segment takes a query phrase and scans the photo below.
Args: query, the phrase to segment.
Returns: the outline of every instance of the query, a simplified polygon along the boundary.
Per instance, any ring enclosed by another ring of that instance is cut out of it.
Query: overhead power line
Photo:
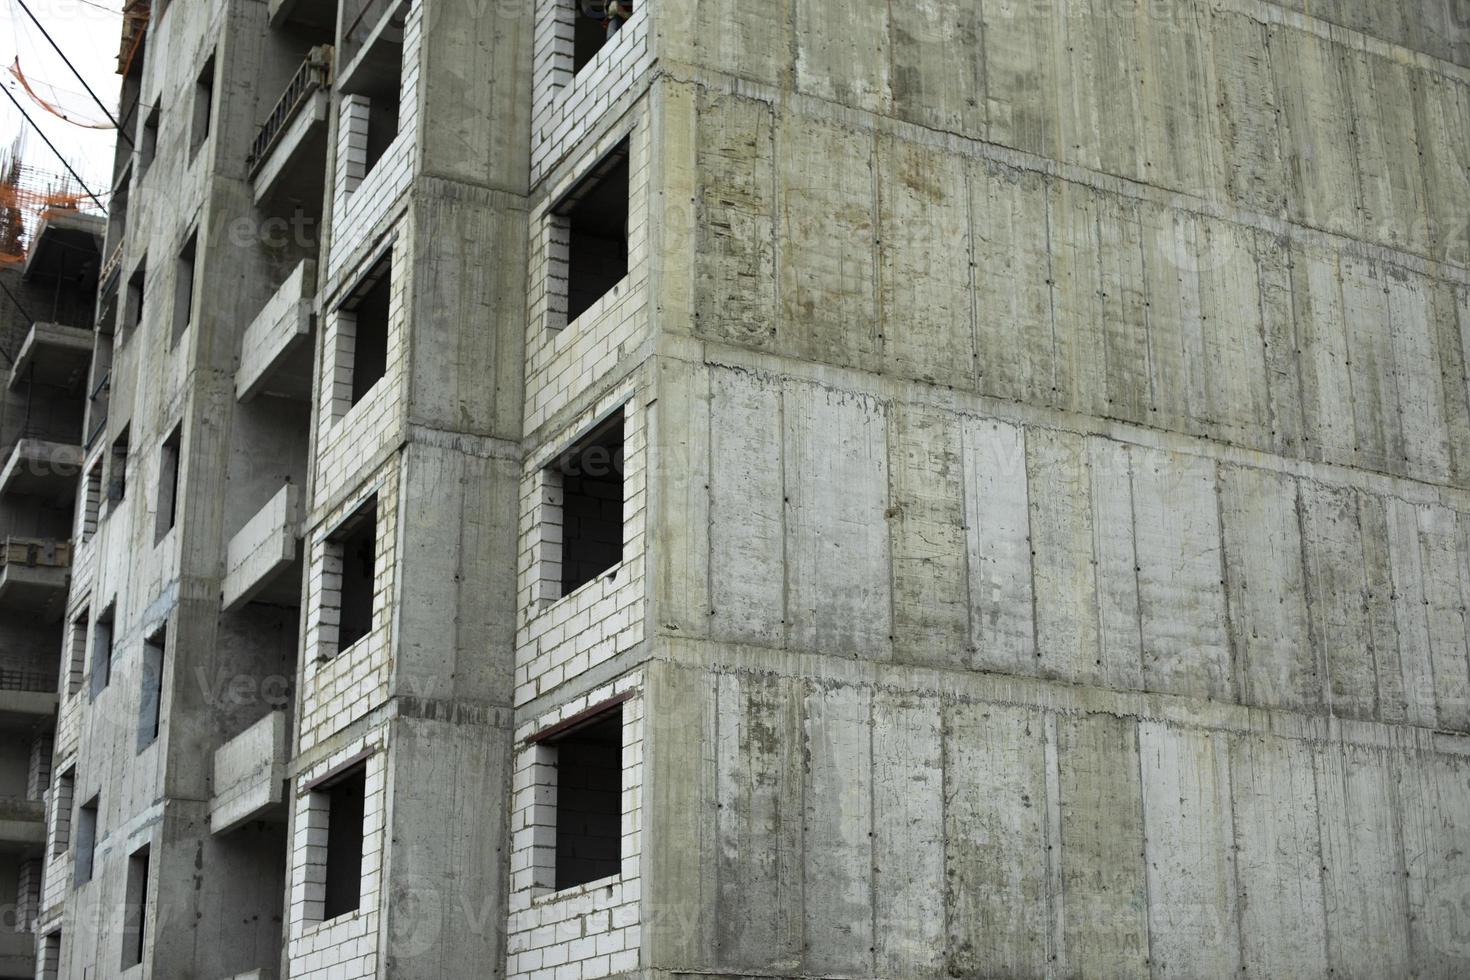
[[[0,91],[3,91],[23,117],[38,134],[76,180],[86,194],[106,213],[107,209],[90,189],[86,183],[56,146],[49,139],[44,132],[34,121],[7,87],[0,85]]]
[[[76,76],[93,100],[106,115],[122,138],[127,141],[130,147],[134,146],[133,141],[127,132],[119,125],[117,120],[112,113],[92,89],[85,79],[30,9],[24,0],[18,0],[22,9],[41,32],[46,39],[72,72]]]

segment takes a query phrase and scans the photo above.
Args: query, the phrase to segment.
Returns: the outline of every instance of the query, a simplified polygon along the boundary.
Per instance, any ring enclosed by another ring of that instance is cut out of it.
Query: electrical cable
[[[106,115],[116,129],[120,136],[127,141],[130,147],[134,146],[133,140],[119,124],[113,114],[95,93],[85,79],[54,40],[46,29],[32,12],[24,0],[17,0],[21,8],[41,32],[46,39],[72,72],[76,76],[93,100]]]

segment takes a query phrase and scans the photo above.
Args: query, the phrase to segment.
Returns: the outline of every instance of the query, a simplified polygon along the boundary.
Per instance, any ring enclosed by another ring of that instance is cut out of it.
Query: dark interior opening
[[[346,649],[365,636],[371,630],[375,587],[374,572],[376,525],[376,498],[373,498],[355,513],[339,533],[336,543],[341,549],[342,567],[338,651]]]
[[[164,661],[166,645],[166,627],[160,629],[145,642],[141,667],[141,693],[139,710],[138,751],[142,750],[156,741],[160,730]]]
[[[560,458],[557,465],[561,475],[563,505],[562,550],[562,594],[566,595],[621,562],[623,545],[624,461],[624,415],[620,410]]]
[[[176,261],[175,280],[175,302],[173,320],[172,342],[176,343],[181,335],[191,325],[194,296],[196,270],[195,265],[198,233],[197,228],[191,235],[180,252]]]
[[[176,426],[162,445],[160,463],[157,538],[161,540],[176,524],[177,518],[181,440],[181,426]]]
[[[365,808],[365,767],[360,765],[333,783],[324,791],[328,798],[327,852],[326,857],[323,918],[330,919],[358,909],[360,902],[364,812]]]
[[[364,175],[371,172],[399,133],[400,96],[402,85],[402,57],[401,46],[390,47],[384,60],[384,70],[381,76],[375,80],[368,93],[368,125],[366,155]]]
[[[147,882],[149,874],[150,849],[146,846],[129,857],[127,873],[123,951],[121,966],[124,970],[142,964],[144,957],[144,946],[147,924]]]
[[[355,320],[355,334],[353,358],[351,404],[356,405],[386,372],[387,343],[389,319],[391,270],[389,263],[385,262],[368,275],[371,283],[353,302],[350,308]]]
[[[554,744],[557,753],[556,886],[557,891],[619,874],[621,865],[622,715],[620,707],[558,739]]]
[[[572,5],[575,15],[573,68],[574,74],[594,59],[603,46],[608,43],[621,25],[623,19],[619,18],[613,33],[609,33],[609,17],[608,6],[612,0],[564,0]],[[622,7],[625,13],[631,14],[634,7],[634,0],[623,0]]]
[[[627,146],[625,142],[597,166],[558,206],[557,214],[567,221],[569,238],[567,321],[573,321],[628,274],[627,224],[628,220],[629,172]]]
[[[126,304],[124,316],[124,330],[130,332],[141,325],[144,307],[144,292],[146,276],[145,260],[140,263],[129,278],[126,295]]]
[[[126,473],[127,461],[130,445],[130,426],[125,426],[113,442],[108,467],[108,500],[110,504],[116,504],[125,498],[126,490]]]
[[[98,797],[94,796],[80,807],[77,814],[75,865],[75,884],[80,885],[92,880],[94,868],[97,833],[97,821],[99,809]]]
[[[211,56],[203,68],[195,86],[191,139],[191,156],[195,153],[208,137],[210,132],[212,119],[212,106],[215,75],[215,58]]]

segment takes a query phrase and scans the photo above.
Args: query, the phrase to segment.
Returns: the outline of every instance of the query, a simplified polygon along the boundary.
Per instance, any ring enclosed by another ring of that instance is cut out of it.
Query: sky
[[[106,117],[65,62],[22,9],[21,0],[0,0],[0,81],[104,203],[112,172],[115,131],[82,128],[60,119],[32,101],[9,70],[16,58],[35,92],[76,117],[91,122],[106,122]],[[116,71],[123,0],[23,0],[100,99],[115,116],[121,80]],[[17,134],[25,132],[23,163],[47,172],[62,174],[67,170],[7,98],[0,97],[0,150],[7,150]]]

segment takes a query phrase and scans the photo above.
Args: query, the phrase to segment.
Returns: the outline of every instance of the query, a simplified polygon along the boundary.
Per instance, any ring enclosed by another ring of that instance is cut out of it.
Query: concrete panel
[[[1417,70],[1398,61],[1355,50],[1343,58],[1343,77],[1353,97],[1352,145],[1357,160],[1364,235],[1371,241],[1423,255],[1429,251],[1426,190],[1421,167],[1421,153],[1414,114],[1404,110],[1413,104],[1412,86],[1416,83]]]
[[[1270,401],[1270,447],[1276,452],[1291,458],[1301,458],[1304,454],[1303,379],[1298,367],[1301,356],[1293,305],[1291,249],[1287,240],[1262,230],[1255,235],[1255,251],[1260,280],[1261,316],[1267,389]]]
[[[777,132],[778,234],[782,238],[777,263],[781,350],[793,356],[818,361],[830,360],[879,371],[883,347],[877,326],[877,266],[874,140],[871,134],[803,116],[786,115],[780,121]],[[840,36],[848,37],[858,30],[846,8],[842,8]],[[827,9],[820,0],[806,0],[813,9]]]
[[[516,502],[513,490],[519,475],[519,463],[470,455],[419,443],[406,449],[398,476],[400,501],[413,502],[399,513],[394,535],[395,572],[387,587],[394,599],[392,684],[395,694],[431,698],[457,697],[498,703],[510,695],[513,665],[504,658],[485,657],[484,648],[511,649],[514,641],[514,620],[507,611],[515,607],[513,576],[506,574],[497,557],[510,553],[516,532]]]
[[[1356,445],[1353,394],[1349,378],[1350,358],[1336,256],[1315,247],[1293,248],[1292,282],[1301,376],[1304,429],[1304,448],[1309,459],[1351,461]]]
[[[1098,644],[1097,574],[1093,559],[1094,532],[1088,460],[1084,438],[1071,433],[1033,428],[1027,432],[1027,482],[1030,492],[1030,518],[1036,624],[1036,662],[1029,672],[1070,680],[1096,676],[1101,661]]]
[[[1044,975],[1048,968],[1049,932],[1047,797],[1042,713],[1021,708],[960,702],[946,706],[944,756],[946,904],[948,908],[946,960],[948,976],[988,975],[1030,977]]]
[[[1092,715],[1078,718],[1059,717],[1057,724],[1061,822],[1061,864],[1065,902],[1062,913],[1065,954],[1060,971],[1063,976],[1137,976],[1149,972],[1149,896],[1145,867],[1143,811],[1136,723],[1131,719]]]
[[[1031,521],[1029,512],[1025,437],[1021,428],[995,421],[967,420],[963,426],[966,548],[969,592],[969,629],[975,664],[981,668],[1029,674],[1036,671],[1036,636],[1034,618]]]
[[[977,357],[975,337],[970,240],[969,196],[963,162],[952,154],[887,137],[879,140],[878,168],[880,265],[879,308],[881,339],[896,371],[906,377],[963,388],[972,388]]]
[[[897,977],[938,976],[943,972],[946,918],[945,805],[941,708],[937,699],[880,693],[873,697],[873,772],[872,831],[875,975]]]
[[[1058,404],[1074,411],[1100,416],[1109,415],[1106,400],[1108,361],[1106,350],[1105,305],[1102,295],[1098,248],[1099,205],[1093,190],[1065,182],[1054,182],[1048,189],[1049,225],[1053,293],[1053,336]]]
[[[1263,342],[1258,268],[1252,232],[1230,223],[1202,218],[1199,224],[1195,270],[1185,272],[1185,289],[1189,290],[1191,278],[1197,278],[1199,294],[1199,320],[1186,319],[1184,330],[1185,357],[1191,371],[1191,416],[1201,423],[1203,431],[1222,442],[1266,447],[1272,444],[1264,423],[1270,416],[1267,363]]]
[[[1138,730],[1144,815],[1148,901],[1150,966],[1153,976],[1208,979],[1237,975],[1241,968],[1228,740],[1222,735],[1177,729],[1161,722],[1139,722]]]
[[[1361,227],[1358,173],[1352,145],[1353,109],[1343,76],[1341,51],[1326,38],[1280,25],[1272,25],[1266,30],[1275,85],[1288,187],[1288,205],[1290,217],[1312,227],[1350,236]]]
[[[709,592],[711,548],[711,443],[715,433],[710,424],[712,407],[711,388],[714,375],[707,369],[689,371],[681,364],[665,364],[658,372],[658,395],[648,442],[651,457],[649,469],[668,474],[662,492],[655,498],[660,514],[656,519],[656,544],[651,550],[658,567],[654,578],[658,623],[690,635],[699,635],[711,629],[712,618]]]
[[[1397,664],[1399,689],[1405,706],[1404,718],[1410,723],[1433,728],[1438,720],[1438,700],[1433,669],[1433,642],[1431,637],[1429,603],[1426,585],[1425,559],[1420,540],[1420,510],[1414,505],[1397,498],[1390,498],[1386,503],[1386,524],[1389,546],[1387,555],[1392,576],[1392,601],[1397,640],[1396,656],[1388,662]]]
[[[1095,437],[1087,441],[1088,468],[1091,481],[1091,505],[1094,534],[1093,557],[1096,569],[1097,591],[1098,662],[1084,670],[1082,677],[1115,689],[1140,689],[1144,687],[1138,572],[1131,479],[1131,452],[1121,443]]]
[[[773,175],[774,164],[772,107],[767,103],[733,96],[700,95],[698,106],[696,161],[695,265],[694,328],[696,335],[762,349],[776,344],[776,296]],[[701,2],[701,10],[712,5]]]
[[[1357,495],[1350,491],[1303,480],[1300,486],[1304,566],[1312,632],[1326,671],[1326,698],[1333,715],[1369,721],[1377,715],[1378,683],[1368,610],[1369,592],[1363,537],[1359,524]]]
[[[1431,306],[1434,286],[1425,277],[1388,267],[1385,271],[1384,291],[1387,297],[1389,335],[1391,339],[1396,389],[1398,394],[1397,414],[1404,436],[1405,462],[1400,471],[1429,482],[1443,482],[1450,475],[1450,450],[1443,389],[1442,360],[1438,347],[1438,333]]]
[[[1377,717],[1384,722],[1403,722],[1415,716],[1424,717],[1410,707],[1411,689],[1406,687],[1400,646],[1396,576],[1391,555],[1390,500],[1361,492],[1356,494],[1363,549],[1363,566],[1366,582],[1367,648],[1371,653],[1377,678]]]
[[[1140,422],[1149,420],[1151,401],[1149,330],[1142,236],[1137,206],[1133,202],[1111,196],[1098,199],[1098,291],[1102,306],[1106,371],[1105,415]]]
[[[848,657],[887,659],[892,653],[892,615],[888,519],[888,461],[886,409],[867,397],[805,385],[788,388],[782,399],[784,496],[786,500],[787,638],[795,646]]]
[[[1002,0],[981,5],[983,12],[985,86],[984,97],[991,141],[1055,160],[1060,153],[1062,137],[1058,125],[1058,75],[1065,62],[1058,59],[1058,47],[1064,42],[1057,29],[1057,5],[1037,5],[1018,0]]]
[[[776,645],[782,639],[785,610],[785,541],[781,452],[781,395],[773,383],[744,373],[713,371],[710,382],[709,590],[713,600],[709,627],[713,636]]]
[[[1201,30],[1195,5],[1186,3],[1160,8],[1136,3],[1132,23],[1135,33],[1130,47],[1128,37],[1120,38],[1121,47],[1114,49],[1119,60],[1132,58],[1137,65],[1137,82],[1131,88],[1138,93],[1140,145],[1144,152],[1143,171],[1152,183],[1206,199],[1216,199],[1222,183],[1223,161],[1215,120],[1217,101],[1208,33]],[[1128,20],[1114,4],[1109,6],[1116,20]]]
[[[1418,135],[1424,155],[1423,170],[1428,196],[1428,219],[1432,230],[1434,257],[1463,266],[1470,264],[1470,222],[1465,218],[1470,212],[1470,130],[1470,84],[1461,79],[1453,79],[1428,69],[1417,73],[1414,103]]]
[[[1396,819],[1394,784],[1403,759],[1394,753],[1355,746],[1320,746],[1314,755],[1321,840],[1329,966],[1334,976],[1368,978],[1412,975],[1410,929],[1400,835]]]
[[[701,62],[737,76],[771,84],[779,83],[787,72],[792,44],[792,27],[787,0],[755,0],[735,6],[721,0],[693,0],[692,37],[688,39],[694,54]],[[685,31],[671,31],[677,38]],[[661,16],[658,20],[661,27],[665,19]]]
[[[1170,453],[1138,450],[1132,454],[1132,469],[1144,679],[1148,690],[1228,700],[1233,695],[1223,590],[1220,527],[1216,508],[1215,467],[1210,460]]]
[[[1246,704],[1312,710],[1323,704],[1323,677],[1310,633],[1296,482],[1280,475],[1242,467],[1220,467],[1219,482],[1224,535],[1232,653],[1238,677],[1239,698]]]
[[[1470,575],[1466,574],[1467,551],[1459,517],[1454,512],[1440,506],[1426,506],[1419,509],[1420,547],[1423,561],[1425,610],[1428,626],[1437,721],[1440,728],[1461,731],[1470,730],[1470,647],[1467,643],[1466,605],[1470,598]]]
[[[874,917],[873,740],[871,695],[865,688],[813,686],[806,692],[803,749],[805,763],[803,838],[804,881],[812,885],[803,891],[804,935],[803,973],[870,975],[875,944]]]
[[[788,678],[724,675],[718,678],[717,740],[712,748],[718,777],[716,896],[719,912],[713,923],[719,964],[730,969],[796,971],[803,955],[804,857],[805,836],[803,811],[804,746],[799,736],[804,723],[802,685]]]
[[[650,903],[641,928],[650,967],[714,960],[717,918],[702,911],[717,907],[718,826],[714,815],[719,804],[717,756],[720,744],[717,679],[712,675],[655,662],[647,667],[645,727],[647,784],[643,793],[646,809],[647,870],[650,880],[658,883],[658,901]]]
[[[948,413],[913,404],[896,406],[892,419],[892,561],[895,659],[913,662],[958,665],[971,663],[970,602],[965,528],[974,524],[966,519],[968,477],[961,432],[963,423]]]
[[[1207,19],[1218,98],[1217,123],[1219,137],[1225,149],[1225,189],[1232,201],[1267,214],[1281,214],[1286,207],[1285,176],[1278,109],[1267,26],[1242,13],[1218,9],[1210,11]]]
[[[418,978],[474,975],[505,955],[504,932],[490,926],[490,918],[507,906],[508,863],[496,859],[509,845],[507,791],[510,784],[510,730],[494,722],[495,709],[478,714],[466,708],[455,718],[401,717],[394,723],[390,740],[391,775],[385,780],[392,799],[383,833],[385,838],[383,954],[395,976]],[[419,706],[410,701],[398,710],[409,714]]]
[[[794,56],[796,84],[799,90],[827,101],[872,111],[885,111],[889,104],[889,76],[891,61],[888,5],[835,6],[822,0],[795,0],[791,5],[797,34]]]
[[[1470,767],[1464,758],[1419,755],[1399,771],[1396,783],[1399,821],[1402,827],[1404,864],[1409,917],[1409,941],[1413,949],[1415,975],[1430,980],[1450,980],[1470,973],[1470,874]]]
[[[1444,419],[1448,458],[1448,479],[1463,485],[1470,482],[1470,392],[1461,327],[1460,308],[1466,296],[1466,290],[1454,284],[1429,280],[1426,284],[1431,291],[1429,302],[1430,331],[1437,364],[1438,385]]]
[[[890,37],[889,51],[892,62],[890,82],[894,115],[934,130],[963,134],[976,138],[985,138],[987,61],[991,47],[983,43],[985,28],[981,4],[961,3],[897,4],[888,8]]]
[[[1400,393],[1394,359],[1386,283],[1381,270],[1372,264],[1347,255],[1340,255],[1339,261],[1348,361],[1355,435],[1354,460],[1358,465],[1384,472],[1402,473],[1407,470],[1407,448],[1399,414]]]
[[[975,301],[974,319],[979,389],[982,393],[1037,404],[1055,404],[1061,400],[1055,366],[1052,265],[1047,229],[1049,205],[1048,183],[1038,175],[977,163],[970,172]]]
[[[1321,852],[1312,755],[1309,746],[1271,736],[1250,734],[1231,737],[1230,752],[1244,970],[1251,975],[1307,978],[1328,976]]]

